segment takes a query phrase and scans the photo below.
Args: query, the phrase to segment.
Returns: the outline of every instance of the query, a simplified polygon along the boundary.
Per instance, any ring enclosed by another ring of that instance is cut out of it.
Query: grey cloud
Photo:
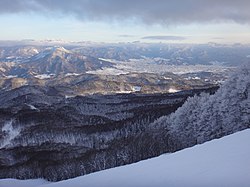
[[[0,0],[0,13],[4,13],[19,12],[26,11],[28,9],[27,4],[27,2],[25,1],[15,0],[11,1],[7,0]]]
[[[178,40],[176,41],[181,40],[185,40],[186,38],[187,37],[175,36],[145,36],[147,37],[143,37],[142,39],[155,40],[162,40],[171,41]]]
[[[136,19],[148,24],[182,24],[198,22],[225,21],[232,21],[240,23],[250,23],[250,13],[249,9],[250,5],[250,0],[173,0],[99,0],[0,0],[0,14],[7,13],[29,12],[30,11],[39,12],[43,14],[51,13],[54,15],[58,14],[67,16],[68,15],[72,15],[83,20],[113,20],[117,21],[130,19],[131,18]]]

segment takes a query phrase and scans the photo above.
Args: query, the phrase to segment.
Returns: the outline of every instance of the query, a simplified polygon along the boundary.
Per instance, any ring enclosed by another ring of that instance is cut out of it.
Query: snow
[[[100,69],[92,71],[88,71],[85,73],[90,74],[105,75],[120,75],[130,73],[127,71],[122,70],[115,68],[102,68],[104,69]]]
[[[79,76],[81,74],[73,73],[68,73],[64,75],[67,77],[68,76]]]
[[[11,120],[7,122],[6,122],[2,128],[1,131],[2,133],[6,134],[6,136],[3,141],[4,142],[0,142],[0,149],[5,147],[11,144],[11,141],[17,137],[20,133],[21,129],[16,127],[16,129],[13,125],[13,121]]]
[[[54,76],[56,74],[40,74],[42,75],[37,75],[33,77],[43,80],[41,79],[48,79]]]
[[[165,77],[164,75],[164,79],[167,80],[171,80],[173,79],[169,77]]]
[[[47,48],[46,50],[41,52],[36,55],[35,56],[35,60],[44,58],[46,56],[50,54],[50,52]]]
[[[202,78],[198,77],[195,77],[192,79],[196,80],[200,80]]]
[[[161,74],[162,73],[171,72],[175,74],[180,75],[188,73],[207,72],[219,73],[234,71],[236,67],[228,67],[220,65],[174,65],[162,64],[154,63],[154,60],[149,58],[144,58],[146,59],[130,59],[130,62],[122,61],[118,63],[118,60],[115,67],[120,70],[122,70],[128,72],[137,72],[144,73],[144,72]]]
[[[47,181],[42,179],[28,180],[24,180],[8,179],[4,179],[0,180],[0,187],[36,187],[41,185],[51,183]]]
[[[175,93],[181,91],[174,88],[171,88],[167,91],[170,93]]]
[[[142,88],[141,86],[134,86],[133,89],[134,92],[140,92]]]
[[[65,99],[68,99],[76,97],[76,95],[65,95]]]
[[[33,53],[39,54],[38,53],[40,52],[36,49],[32,49]]]
[[[51,54],[55,53],[60,56],[61,53],[71,53],[71,52],[63,47],[55,46],[53,47],[49,47],[45,49],[45,50],[41,52],[36,55],[35,56],[35,60],[41,59],[47,56],[48,55],[53,55]]]
[[[101,58],[97,58],[100,60],[112,63],[116,63],[117,61],[113,59],[109,59]]]
[[[10,56],[5,58],[8,60],[15,59],[17,57],[13,56]]]
[[[133,92],[131,91],[129,91],[121,90],[114,93],[125,94],[129,94]]]
[[[166,154],[159,157],[129,165],[115,168],[67,180],[54,183],[44,184],[46,182],[40,179],[36,180],[21,181],[10,179],[6,179],[0,180],[0,186],[3,187],[57,187],[69,187],[67,186],[82,187],[84,186],[89,187],[141,187],[164,187],[168,186],[175,187],[237,187],[250,187],[250,151],[249,147],[250,135],[250,129],[248,129],[228,136],[199,145],[171,154]]]
[[[32,110],[41,111],[33,105],[29,104],[25,104],[29,107],[30,107],[31,111]]]
[[[5,77],[9,79],[13,78],[17,78],[19,76],[17,75],[9,75]]]
[[[63,47],[59,46],[55,46],[51,49],[54,51],[59,51],[67,53],[71,53],[72,52],[68,50]]]

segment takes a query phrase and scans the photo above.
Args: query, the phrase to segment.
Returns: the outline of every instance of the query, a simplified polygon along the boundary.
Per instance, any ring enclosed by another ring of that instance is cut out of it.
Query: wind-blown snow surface
[[[42,179],[30,180],[24,180],[8,179],[4,179],[0,180],[0,187],[35,187],[40,186],[46,184],[50,183],[49,182]]]
[[[162,155],[162,156],[133,164],[125,166],[102,171],[84,176],[55,183],[44,184],[44,181],[39,180],[36,182],[41,184],[40,187],[67,187],[71,186],[78,187],[146,187],[200,187],[250,187],[250,151],[249,147],[250,137],[250,129],[248,129],[228,136],[199,145],[171,154]],[[21,181],[9,179],[0,180],[0,187],[20,187]],[[40,186],[35,183],[33,187]],[[26,187],[31,187],[30,182]]]

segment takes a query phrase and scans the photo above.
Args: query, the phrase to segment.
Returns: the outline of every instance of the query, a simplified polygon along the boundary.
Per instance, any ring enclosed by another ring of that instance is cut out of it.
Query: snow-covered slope
[[[28,181],[26,186],[29,187],[38,187],[40,182],[40,187],[66,187],[70,186],[79,187],[147,187],[201,187],[250,187],[250,151],[249,147],[250,137],[250,129],[248,129],[223,138],[211,141],[204,144],[189,148],[172,154],[168,154],[134,164],[107,170],[76,178],[55,183],[47,183],[40,179],[35,181],[32,186],[32,181]],[[0,180],[0,187],[19,187],[25,184],[23,181],[8,179]]]

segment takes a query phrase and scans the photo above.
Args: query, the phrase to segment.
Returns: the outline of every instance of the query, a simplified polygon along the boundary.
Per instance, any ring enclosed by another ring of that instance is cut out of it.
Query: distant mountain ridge
[[[210,87],[212,85],[217,85],[224,81],[228,76],[228,72],[233,71],[233,66],[237,63],[231,63],[231,57],[238,59],[239,64],[248,60],[249,46],[222,46],[207,44],[209,45],[193,45],[148,44],[99,44],[69,45],[60,43],[60,45],[48,46],[40,45],[14,46],[0,47],[0,89],[7,90],[20,87],[26,85],[53,86],[62,88],[67,87],[77,94],[84,94],[88,91],[91,93],[125,93],[134,92],[139,90],[143,93],[159,93],[173,91]],[[171,74],[173,72],[178,75]]]
[[[62,47],[51,47],[44,50],[30,57],[25,60],[18,63],[9,69],[4,72],[6,75],[15,75],[19,77],[27,77],[44,74],[51,74],[55,75],[71,73],[84,73],[91,70],[95,70],[107,67],[112,67],[111,63],[91,57],[86,56],[75,53],[68,50]]]

